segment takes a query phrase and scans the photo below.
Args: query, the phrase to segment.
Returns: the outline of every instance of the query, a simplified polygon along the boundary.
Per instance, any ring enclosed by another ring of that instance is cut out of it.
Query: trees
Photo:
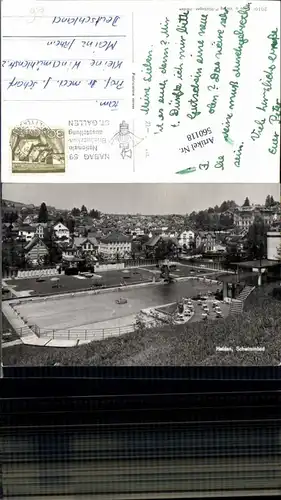
[[[141,244],[141,246],[145,245],[149,240],[150,239],[148,234],[143,234],[145,235],[141,235],[139,239],[139,240]]]
[[[100,215],[101,215],[99,211],[95,209],[91,209],[89,213],[89,216],[93,218],[98,220],[99,218],[100,220]]]
[[[2,242],[2,269],[4,270],[13,267],[23,268],[25,260],[24,255],[24,242],[20,243],[17,242],[11,237],[6,239],[6,240]]]
[[[235,201],[233,200],[226,200],[228,201],[223,201],[223,202],[220,207],[219,211],[222,212],[228,211],[229,210],[233,210],[237,205]]]
[[[265,201],[265,207],[268,207],[266,208],[270,207],[271,203],[271,196],[269,195],[267,195]]]
[[[226,269],[232,269],[233,267],[233,263],[242,261],[243,259],[243,253],[240,244],[237,242],[232,242],[227,245],[226,249],[226,253],[224,261],[224,265]]]
[[[165,240],[161,238],[156,246],[154,254],[157,262],[160,260],[166,260],[164,259],[175,257],[177,253],[178,249],[176,245],[171,239]]]
[[[44,239],[44,243],[45,243],[49,251],[48,262],[49,265],[56,264],[60,262],[61,262],[62,252],[62,250],[55,241],[55,236],[53,228],[51,228],[46,234]]]
[[[249,207],[250,205],[250,201],[248,197],[246,197],[244,202],[242,206],[245,207]]]
[[[269,208],[275,205],[276,203],[273,196],[271,195],[267,195],[265,202],[265,207],[268,208]]]
[[[47,208],[45,203],[43,202],[40,207],[38,217],[38,222],[41,223],[47,223],[48,221],[48,213]]]
[[[81,208],[81,214],[86,215],[88,214],[88,211],[85,205],[83,204]]]
[[[200,230],[209,230],[210,222],[210,220],[209,215],[207,211],[203,211],[201,210],[196,214],[195,219],[196,228]]]
[[[223,201],[220,207],[220,212],[222,213],[228,210],[229,208],[228,204],[225,200],[224,203]]]
[[[62,256],[62,249],[55,243],[53,243],[49,249],[49,263],[52,264],[56,264],[61,262]]]
[[[71,236],[74,232],[75,228],[75,219],[71,218],[69,218],[66,223],[67,228],[69,229],[70,234]]]
[[[211,207],[207,210],[203,211],[202,210],[192,215],[197,230],[206,231],[213,231],[227,229],[233,226],[233,216],[230,214],[226,214],[227,210],[232,210],[236,205],[233,200],[227,200],[222,203],[220,209],[219,207],[219,212]]]
[[[2,216],[2,222],[4,223],[8,223],[12,224],[18,220],[18,213],[15,211],[11,211],[13,212],[4,212]]]
[[[232,227],[233,225],[233,216],[225,214],[226,213],[221,213],[219,223],[220,229],[228,229]]]
[[[264,222],[262,218],[258,216],[255,219],[254,223],[250,226],[247,237],[248,241],[248,247],[249,257],[253,259],[261,259],[265,257],[267,252],[267,233],[268,229]]]
[[[80,209],[76,207],[75,207],[71,210],[71,214],[75,217],[75,216],[79,216],[80,214]]]
[[[271,206],[275,206],[276,205],[276,201],[275,201],[273,196],[271,196]]]

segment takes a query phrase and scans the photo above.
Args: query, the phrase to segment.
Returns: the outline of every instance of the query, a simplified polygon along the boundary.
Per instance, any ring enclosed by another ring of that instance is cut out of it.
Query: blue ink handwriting
[[[93,17],[89,16],[83,17],[74,17],[68,16],[70,17],[55,16],[52,21],[52,24],[66,24],[70,25],[83,24],[81,25],[88,24],[94,24],[92,25],[97,26],[100,24],[109,24],[113,26],[114,27],[116,27],[119,20],[120,20],[120,16],[101,16]]]
[[[9,81],[7,90],[13,88],[17,88],[28,89],[32,90],[36,87],[41,90],[45,90],[48,86],[53,84],[61,88],[78,87],[81,85],[85,84],[92,88],[96,87],[99,82],[104,82],[103,88],[106,89],[114,87],[117,90],[122,90],[124,87],[124,79],[114,79],[110,77],[106,79],[83,79],[79,80],[73,79],[63,79],[57,80],[50,77],[45,80],[20,80],[15,77],[10,81]]]

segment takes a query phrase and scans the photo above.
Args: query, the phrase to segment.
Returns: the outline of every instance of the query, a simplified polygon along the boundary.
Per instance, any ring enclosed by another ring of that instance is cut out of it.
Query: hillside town
[[[210,207],[206,210],[183,215],[172,214],[166,215],[154,215],[106,214],[85,206],[79,208],[75,207],[71,210],[63,210],[48,206],[44,202],[39,206],[23,204],[16,201],[2,200],[2,270],[5,277],[16,270],[30,269],[51,266],[60,266],[65,269],[79,267],[92,269],[97,262],[115,262],[127,260],[157,259],[190,255],[219,254],[229,256],[234,260],[252,257],[267,258],[278,258],[278,250],[267,244],[273,233],[280,231],[281,205],[268,194],[263,205],[252,204],[247,196],[242,206],[238,206],[233,200],[222,202],[221,206]],[[258,225],[259,239],[263,233],[263,242],[256,243]]]
[[[100,187],[94,190],[85,186],[79,190],[68,186],[57,187],[46,203],[41,197],[44,191],[37,186],[30,187],[23,200],[16,196],[17,186],[6,189],[2,202],[2,317],[5,362],[11,364],[75,364],[94,363],[98,365],[162,365],[281,364],[278,342],[280,337],[281,259],[281,207],[274,187],[217,186],[211,194],[206,187],[140,187],[138,192],[134,187]],[[177,207],[179,213],[173,213],[173,207]]]

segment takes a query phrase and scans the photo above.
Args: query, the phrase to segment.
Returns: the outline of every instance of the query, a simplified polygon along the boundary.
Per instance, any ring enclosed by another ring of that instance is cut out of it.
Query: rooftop
[[[112,232],[105,237],[101,239],[101,242],[106,243],[123,243],[128,242],[128,244],[131,240],[132,239],[128,237],[121,233],[116,232]]]
[[[281,265],[281,262],[279,261],[273,260],[263,259],[260,261],[261,260],[256,260],[241,262],[236,262],[232,263],[234,264],[241,268],[256,268],[260,269],[263,268],[267,268],[276,266]]]
[[[24,247],[25,252],[28,252],[39,243],[40,246],[44,246],[46,249],[47,251],[47,247],[41,239],[40,240],[38,236],[36,236]]]
[[[156,245],[159,241],[160,240],[168,241],[172,241],[175,245],[178,245],[178,241],[175,238],[159,234],[161,235],[156,235],[149,240],[146,244],[148,246],[152,246],[152,247]]]
[[[97,246],[98,248],[98,242],[96,238],[92,236],[89,236],[85,237],[75,237],[74,240],[74,244],[75,246],[79,246],[83,245],[83,244],[88,242],[92,244],[93,246]]]
[[[236,274],[223,274],[218,276],[217,279],[222,282],[225,283],[237,283],[242,281],[248,277],[252,277],[254,273],[250,272],[244,272],[246,273],[239,274],[239,276]]]
[[[19,231],[31,232],[35,232],[35,228],[27,224],[23,224],[19,227]]]

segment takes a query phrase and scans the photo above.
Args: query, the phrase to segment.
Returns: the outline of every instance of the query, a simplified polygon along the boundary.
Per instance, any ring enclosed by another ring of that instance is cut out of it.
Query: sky
[[[279,184],[153,184],[32,184],[6,183],[2,185],[2,198],[23,203],[39,205],[44,202],[48,205],[61,209],[81,208],[83,203],[88,209],[94,208],[105,213],[175,214],[183,214],[206,209],[220,204],[225,200],[233,200],[239,205],[243,203],[247,195],[252,203],[264,203],[265,199],[268,194],[272,195],[275,200],[279,200]]]

